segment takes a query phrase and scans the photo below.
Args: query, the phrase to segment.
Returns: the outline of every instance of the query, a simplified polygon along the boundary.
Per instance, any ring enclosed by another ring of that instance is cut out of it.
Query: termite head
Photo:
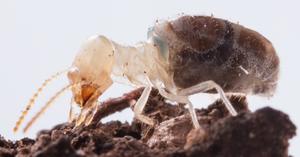
[[[114,62],[114,49],[113,45],[110,40],[103,36],[93,36],[88,39],[82,46],[73,63],[71,68],[68,72],[68,76],[70,84],[76,84],[72,88],[73,97],[75,102],[81,107],[86,107],[90,106],[92,102],[97,100],[97,99],[112,83],[111,77],[111,73]]]
[[[94,36],[85,42],[82,47],[75,59],[73,63],[71,68],[67,71],[70,84],[64,87],[55,94],[29,122],[24,129],[25,133],[35,121],[52,103],[55,99],[71,87],[73,95],[73,99],[83,110],[87,109],[97,101],[98,97],[113,83],[110,76],[114,62],[114,49],[112,43],[106,38],[102,36]],[[46,80],[38,90],[32,97],[16,123],[16,124],[13,130],[16,132],[23,121],[28,112],[34,104],[36,99],[43,89],[50,82],[62,74],[66,73],[65,69],[64,71],[58,72]]]

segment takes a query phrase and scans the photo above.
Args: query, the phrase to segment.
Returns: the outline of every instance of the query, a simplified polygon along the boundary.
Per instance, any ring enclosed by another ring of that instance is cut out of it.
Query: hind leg
[[[236,116],[237,114],[236,110],[233,107],[230,102],[227,98],[223,90],[218,84],[211,80],[209,80],[196,85],[179,91],[178,94],[181,95],[190,95],[198,93],[207,91],[212,89],[215,88],[220,95],[220,97],[223,101],[226,107],[232,116]]]

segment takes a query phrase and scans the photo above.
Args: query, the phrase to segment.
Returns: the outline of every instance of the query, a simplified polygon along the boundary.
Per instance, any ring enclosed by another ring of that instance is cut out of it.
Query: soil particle
[[[188,156],[221,156],[225,157],[240,156],[245,156],[282,157],[287,156],[288,144],[287,140],[295,135],[295,126],[291,123],[286,114],[268,107],[257,110],[255,113],[242,113],[235,117],[227,117],[215,123],[207,130],[205,135],[199,138],[187,139],[191,144],[188,152]]]
[[[118,98],[108,100],[98,107],[96,114],[91,125],[85,127],[81,126],[74,128],[74,122],[60,124],[49,130],[43,130],[38,133],[36,139],[25,138],[14,142],[7,140],[0,136],[0,156],[8,157],[13,156],[31,156],[35,157],[52,156],[67,156],[76,157],[89,156],[112,157],[130,157],[134,156],[153,157],[190,157],[194,156],[217,157],[233,157],[237,156],[250,157],[254,156],[259,157],[288,157],[288,140],[295,136],[296,132],[296,126],[290,121],[288,116],[280,111],[268,107],[252,112],[248,109],[246,98],[242,96],[230,96],[229,98],[235,109],[240,113],[235,117],[230,116],[223,103],[219,100],[210,105],[205,109],[197,109],[196,113],[202,129],[194,130],[189,113],[183,104],[175,105],[166,102],[164,98],[159,95],[157,91],[153,91],[144,111],[146,115],[156,120],[156,126],[148,126],[135,119],[131,124],[117,121],[111,121],[107,123],[101,123],[101,119],[113,113],[129,107],[133,107],[134,103],[139,97],[142,89],[138,89]]]

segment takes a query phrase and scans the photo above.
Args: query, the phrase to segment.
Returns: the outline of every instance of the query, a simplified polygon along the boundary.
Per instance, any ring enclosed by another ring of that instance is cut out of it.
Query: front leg
[[[143,91],[140,97],[136,103],[134,107],[134,111],[135,117],[136,118],[141,121],[149,125],[153,126],[155,124],[153,120],[153,119],[150,118],[142,114],[144,108],[146,104],[152,89],[152,87],[151,86],[147,86]]]

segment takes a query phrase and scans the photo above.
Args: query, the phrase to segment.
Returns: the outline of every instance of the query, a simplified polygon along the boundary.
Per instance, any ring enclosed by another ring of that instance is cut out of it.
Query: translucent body
[[[73,95],[73,99],[81,108],[81,112],[77,119],[76,126],[83,124],[88,125],[92,118],[97,105],[97,100],[106,89],[110,87],[112,83],[120,79],[125,80],[133,86],[141,86],[145,87],[144,91],[139,99],[136,103],[134,109],[135,117],[145,123],[151,125],[155,124],[153,120],[143,115],[143,110],[153,87],[158,89],[161,95],[170,100],[175,102],[187,104],[195,128],[202,128],[199,124],[192,104],[188,98],[190,95],[203,92],[217,92],[220,96],[231,115],[235,116],[237,113],[225,96],[225,92],[249,94],[257,94],[271,96],[274,92],[276,88],[279,70],[279,59],[272,45],[268,40],[258,33],[239,25],[221,19],[204,16],[183,16],[174,20],[158,22],[148,31],[148,41],[139,43],[134,46],[123,46],[103,36],[93,36],[83,44],[72,65],[68,72],[68,77],[70,81],[70,85]],[[15,131],[23,120],[24,116],[30,108],[30,104],[27,111],[26,109],[17,124]]]
[[[172,21],[166,21],[157,23],[148,33],[149,40],[138,44],[134,46],[122,46],[102,36],[100,36],[90,39],[76,58],[73,65],[79,71],[69,73],[70,82],[82,81],[85,85],[87,81],[92,86],[96,86],[95,91],[100,90],[96,96],[100,96],[109,85],[109,79],[121,77],[129,81],[133,85],[146,87],[134,110],[137,118],[149,124],[154,124],[149,118],[142,115],[142,111],[146,103],[152,87],[157,88],[162,95],[171,100],[188,104],[195,127],[197,127],[197,120],[192,105],[188,99],[188,96],[199,92],[218,92],[232,115],[236,115],[236,112],[227,99],[223,91],[228,92],[250,94],[272,95],[276,87],[279,68],[279,60],[271,43],[261,35],[256,32],[224,20],[211,17],[199,16],[184,16]],[[87,87],[80,86],[72,91],[76,99],[83,107],[91,105],[83,102],[91,98],[82,95]]]

